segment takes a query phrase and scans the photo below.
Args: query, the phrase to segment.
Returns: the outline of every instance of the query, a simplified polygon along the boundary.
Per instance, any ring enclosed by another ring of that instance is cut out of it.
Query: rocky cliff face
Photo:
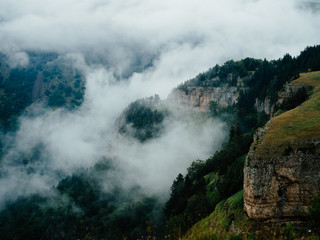
[[[244,197],[245,201],[244,208],[250,218],[262,219],[272,221],[293,220],[298,220],[304,217],[307,211],[308,205],[314,194],[320,192],[320,139],[313,139],[297,142],[292,141],[284,153],[272,155],[272,149],[269,149],[270,155],[265,156],[261,156],[259,152],[260,148],[264,147],[263,136],[268,129],[268,126],[257,132],[254,142],[251,147],[247,158],[244,170]]]
[[[272,119],[262,128],[257,131],[254,137],[254,141],[251,147],[246,160],[244,170],[244,208],[250,218],[259,219],[279,223],[289,221],[301,221],[306,215],[310,201],[316,193],[320,195],[320,110],[317,106],[320,104],[320,72],[305,74],[300,78],[284,87],[283,91],[279,95],[278,107],[289,99],[295,99],[295,93],[299,93],[299,89],[305,88],[309,91],[313,88],[312,95],[302,104]]]
[[[268,115],[272,115],[271,114],[273,111],[273,107],[271,103],[271,101],[269,97],[267,97],[262,101],[258,99],[255,100],[255,102],[254,106],[257,112],[264,112]]]
[[[181,110],[188,111],[190,110],[200,112],[210,112],[210,102],[214,102],[217,107],[223,108],[228,106],[232,106],[233,104],[237,103],[240,91],[238,87],[230,86],[225,86],[223,87],[187,87],[186,90],[175,89],[168,97],[168,101],[170,105],[177,108]]]

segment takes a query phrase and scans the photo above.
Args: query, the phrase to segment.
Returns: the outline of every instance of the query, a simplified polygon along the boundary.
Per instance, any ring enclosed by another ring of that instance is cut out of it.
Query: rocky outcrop
[[[264,140],[264,135],[269,131],[268,124],[256,133],[254,140],[247,157],[244,170],[244,208],[250,218],[260,219],[275,222],[290,220],[300,221],[306,215],[309,203],[315,193],[320,193],[320,139],[311,139],[300,141],[291,141],[283,153],[275,152],[275,149],[267,149],[269,154],[261,155],[261,148],[266,148]]]
[[[34,84],[32,92],[32,98],[33,102],[37,101],[39,99],[43,99],[45,98],[44,91],[48,88],[47,84],[43,81],[43,73],[41,72],[39,72]]]
[[[288,107],[288,105],[291,105],[291,108],[295,107],[304,101],[305,101],[308,96],[308,93],[314,88],[310,85],[306,83],[295,81],[285,85],[282,90],[278,93],[278,99],[276,103],[270,109],[270,114],[274,116],[277,110],[282,108],[284,107]]]
[[[210,103],[213,102],[215,103],[217,107],[222,108],[233,105],[233,104],[237,103],[240,91],[238,87],[230,86],[225,86],[223,87],[188,87],[184,90],[179,89],[175,89],[168,97],[168,103],[172,106],[181,110],[187,111],[208,112],[210,111]]]
[[[273,110],[273,107],[271,103],[271,101],[269,97],[267,97],[262,101],[257,98],[255,101],[255,102],[254,106],[257,112],[264,112],[268,115],[272,115],[271,114]]]

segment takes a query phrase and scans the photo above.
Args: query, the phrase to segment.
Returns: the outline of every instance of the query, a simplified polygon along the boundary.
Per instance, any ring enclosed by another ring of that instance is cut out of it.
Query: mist
[[[320,15],[306,8],[299,7],[300,1],[289,0],[279,1],[271,0],[181,1],[155,1],[139,0],[130,2],[121,0],[46,1],[24,0],[0,1],[0,50],[10,58],[10,68],[25,67],[29,64],[28,52],[56,52],[73,63],[84,74],[86,81],[86,90],[82,107],[71,112],[65,109],[49,109],[40,104],[35,104],[28,109],[28,113],[20,118],[18,132],[3,137],[5,143],[4,156],[1,162],[0,197],[0,207],[7,200],[45,190],[58,183],[60,179],[78,170],[91,167],[103,157],[112,155],[117,160],[118,172],[106,176],[106,191],[111,177],[125,187],[135,184],[142,186],[147,193],[161,195],[168,192],[172,182],[179,172],[184,172],[192,161],[209,157],[221,146],[227,135],[224,123],[217,119],[204,122],[198,126],[190,120],[184,121],[177,119],[165,122],[165,131],[160,137],[143,144],[131,139],[114,138],[115,122],[126,106],[137,99],[157,94],[164,100],[174,87],[215,65],[230,59],[236,60],[247,57],[274,59],[280,58],[286,53],[296,55],[307,46],[319,44],[320,26]],[[33,157],[34,161],[18,165],[37,148],[41,149],[39,156]]]
[[[93,167],[95,163],[104,158],[113,158],[116,168],[109,171],[108,175],[101,178],[104,183],[105,191],[113,190],[113,182],[125,189],[129,189],[135,186],[140,186],[145,194],[161,196],[167,195],[173,180],[179,172],[185,172],[192,161],[207,158],[220,147],[225,138],[225,125],[221,121],[212,119],[196,122],[190,118],[182,121],[180,117],[171,118],[164,122],[164,130],[161,136],[143,144],[134,138],[118,136],[116,125],[117,120],[127,105],[141,96],[144,86],[144,82],[117,82],[112,73],[99,66],[91,67],[85,64],[82,57],[78,55],[70,56],[77,66],[85,75],[87,80],[85,98],[81,107],[73,112],[63,109],[51,110],[40,104],[35,104],[28,108],[28,113],[21,117],[19,130],[13,135],[6,136],[7,145],[1,164],[2,172],[0,197],[2,205],[8,200],[21,196],[42,192],[58,184],[59,180],[76,172]]]

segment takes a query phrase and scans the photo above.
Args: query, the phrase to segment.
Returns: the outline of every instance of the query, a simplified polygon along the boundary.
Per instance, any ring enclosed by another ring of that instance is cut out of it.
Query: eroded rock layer
[[[312,139],[301,141],[291,141],[281,154],[274,149],[266,149],[270,154],[261,155],[261,148],[264,148],[263,135],[269,129],[266,127],[256,134],[254,142],[251,147],[245,164],[244,173],[244,208],[250,218],[278,221],[282,219],[297,219],[302,218],[306,215],[310,201],[315,194],[320,192],[320,139]]]

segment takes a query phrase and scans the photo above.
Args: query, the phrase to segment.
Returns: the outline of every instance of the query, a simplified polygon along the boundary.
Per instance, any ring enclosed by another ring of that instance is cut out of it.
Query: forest
[[[238,103],[226,110],[232,117],[228,118],[229,134],[223,146],[210,157],[204,160],[195,159],[184,175],[180,173],[173,182],[166,201],[147,195],[138,185],[127,189],[117,182],[112,183],[112,188],[106,191],[102,179],[113,169],[117,168],[116,159],[100,159],[94,166],[65,177],[47,192],[21,197],[14,201],[8,201],[0,213],[0,231],[1,239],[140,239],[150,237],[158,239],[179,239],[196,223],[211,214],[220,203],[242,190],[243,184],[243,167],[255,130],[264,125],[271,117],[263,112],[257,112],[254,106],[256,99],[264,99],[268,97],[273,105],[277,101],[278,93],[285,84],[297,78],[300,73],[320,70],[320,45],[305,48],[296,58],[286,54],[283,58],[271,61],[248,58],[238,61],[229,60],[222,66],[217,65],[192,79],[178,86],[181,90],[191,86],[215,87],[221,84],[235,85],[239,76],[244,79],[244,83],[248,90],[240,93]],[[69,67],[59,63],[55,54],[38,54],[31,54],[32,64],[28,69],[10,69],[6,64],[5,56],[1,56],[0,87],[0,123],[2,131],[8,132],[16,130],[18,116],[25,114],[25,109],[36,101],[44,103],[49,108],[65,107],[71,111],[82,104],[84,91],[84,81],[81,73],[72,71]],[[159,108],[160,97],[156,95],[150,98],[134,101],[122,112],[122,120],[119,129],[120,134],[128,134],[143,143],[161,135],[163,121],[170,113],[170,109]],[[298,105],[308,97],[308,92],[303,90],[296,96],[277,108],[284,110],[290,109]],[[315,197],[312,203],[310,224],[314,224],[316,219],[320,219],[320,197]],[[33,96],[34,84],[40,77],[46,91]],[[209,117],[214,118],[219,117],[219,112],[212,111]],[[33,160],[24,158],[24,163]],[[6,173],[1,169],[0,175]]]

